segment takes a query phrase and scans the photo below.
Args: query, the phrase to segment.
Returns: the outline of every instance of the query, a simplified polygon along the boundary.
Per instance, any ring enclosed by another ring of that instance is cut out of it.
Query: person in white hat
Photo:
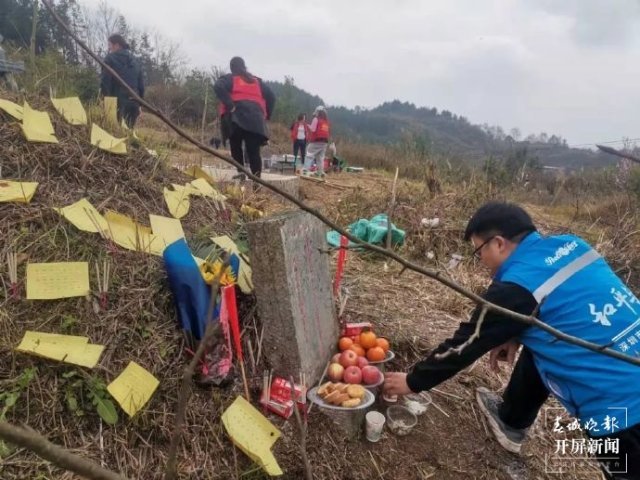
[[[303,168],[303,175],[310,172],[313,161],[315,160],[317,167],[317,175],[324,178],[324,161],[330,136],[330,125],[326,111],[324,106],[320,105],[314,111],[314,116],[309,128],[309,142],[307,146],[307,152]]]

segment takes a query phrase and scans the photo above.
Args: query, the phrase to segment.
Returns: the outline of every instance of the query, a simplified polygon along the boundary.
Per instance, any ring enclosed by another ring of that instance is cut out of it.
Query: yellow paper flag
[[[118,127],[117,112],[117,97],[104,97],[104,106],[105,114],[107,122],[110,127]]]
[[[1,109],[13,117],[17,120],[23,120],[23,107],[13,102],[4,99],[0,99],[0,109]]]
[[[184,187],[177,186],[177,190],[170,190],[165,187],[164,190],[164,197],[169,211],[174,218],[181,218],[188,213],[190,205],[189,194]]]
[[[185,237],[180,220],[178,219],[167,217],[150,214],[149,217],[153,234],[161,238],[165,247],[169,245],[177,240]]]
[[[129,416],[133,417],[149,400],[160,383],[152,374],[136,363],[132,361],[128,365],[116,379],[107,386],[107,390]]]
[[[0,202],[12,202],[29,203],[34,195],[38,184],[37,182],[20,182],[0,180]]]
[[[79,98],[77,97],[69,97],[60,99],[50,98],[55,108],[58,112],[66,121],[72,125],[87,125],[87,118],[85,110]]]
[[[60,263],[32,263],[27,265],[26,273],[27,281],[27,299],[32,300],[38,300],[55,299],[84,296],[90,293],[88,262],[62,262]]]
[[[222,421],[228,434],[235,445],[264,469],[267,474],[274,476],[282,475],[283,473],[271,451],[273,445],[281,435],[280,431],[262,414],[246,400],[242,397],[238,397],[224,412],[222,416]]]
[[[126,138],[116,138],[111,135],[95,124],[92,124],[91,137],[91,144],[103,150],[117,154],[127,154],[126,142]]]
[[[237,255],[240,261],[237,283],[243,293],[248,294],[252,292],[254,288],[252,281],[252,270],[248,261],[248,259],[245,255],[241,254],[237,246],[233,240],[224,234],[223,236],[213,237],[210,239],[222,249],[228,253]]]
[[[21,127],[27,140],[31,142],[54,143],[59,143],[57,139],[48,113],[44,111],[39,111],[32,109],[25,101],[23,108],[23,118]]]
[[[95,233],[108,232],[109,226],[105,219],[85,197],[77,202],[66,207],[53,209],[65,218],[80,230]]]
[[[27,331],[16,350],[63,362],[91,368],[95,367],[104,349],[104,345],[89,344],[86,337],[51,334],[41,332]]]
[[[117,244],[124,248],[135,251],[139,251],[149,253],[156,255],[161,255],[164,249],[164,245],[161,238],[152,234],[151,229],[134,221],[131,217],[112,211],[107,211],[104,216],[108,224],[108,236]]]

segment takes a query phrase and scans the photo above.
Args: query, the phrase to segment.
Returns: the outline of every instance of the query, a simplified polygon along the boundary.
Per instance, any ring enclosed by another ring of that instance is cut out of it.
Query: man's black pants
[[[535,365],[531,352],[525,347],[522,351],[513,371],[508,385],[503,395],[503,403],[499,412],[500,417],[503,422],[515,429],[525,429],[532,425],[536,418],[540,409],[550,394],[543,382]],[[627,473],[612,473],[604,472],[608,480],[640,480],[640,424],[611,434],[606,437],[614,440],[618,438],[620,455],[624,462],[625,453],[627,456]],[[602,454],[601,456],[614,456],[609,454]],[[601,460],[601,464],[605,464],[606,460]]]
[[[243,129],[235,125],[233,131],[229,139],[232,157],[239,163],[244,165],[243,142],[245,147],[250,166],[251,172],[256,176],[260,177],[262,169],[262,162],[260,154],[260,149],[265,140],[263,136]]]
[[[305,159],[306,151],[306,142],[305,140],[301,140],[295,139],[293,145],[293,154],[295,158],[297,158],[299,152],[301,160],[301,163],[304,163]]]
[[[123,118],[128,128],[133,128],[140,113],[140,109],[139,105],[135,102],[131,100],[127,99],[118,98],[117,107],[117,112],[118,122],[121,122]]]

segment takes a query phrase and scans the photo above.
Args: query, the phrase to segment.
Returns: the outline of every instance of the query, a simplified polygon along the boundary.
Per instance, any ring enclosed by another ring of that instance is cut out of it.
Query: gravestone
[[[294,211],[258,220],[247,224],[257,305],[259,314],[264,326],[263,350],[276,375],[288,378],[291,374],[297,379],[301,371],[306,373],[308,385],[318,381],[331,355],[335,351],[339,328],[332,295],[332,289],[328,255],[318,250],[326,248],[325,227],[318,219],[303,211]]]

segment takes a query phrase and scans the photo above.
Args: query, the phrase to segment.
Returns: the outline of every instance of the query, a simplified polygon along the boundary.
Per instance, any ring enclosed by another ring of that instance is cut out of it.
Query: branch
[[[441,360],[448,357],[454,353],[460,355],[464,349],[472,343],[475,339],[479,337],[481,328],[488,310],[487,306],[483,304],[481,312],[478,319],[476,323],[476,327],[474,333],[463,343],[457,347],[453,347],[442,353],[435,354],[434,357],[437,360]]]
[[[179,394],[178,403],[176,409],[176,418],[174,428],[172,433],[165,473],[165,480],[173,480],[177,478],[177,450],[182,436],[186,410],[192,391],[192,379],[197,366],[211,342],[215,337],[220,328],[220,321],[214,324],[213,317],[214,310],[217,299],[222,276],[229,265],[230,258],[227,255],[218,274],[212,283],[210,301],[208,307],[205,333],[192,359],[183,372],[181,388]]]
[[[394,252],[382,247],[365,242],[346,231],[316,210],[310,207],[290,194],[252,174],[248,169],[231,158],[216,151],[198,141],[170,120],[161,112],[144,100],[130,87],[126,84],[118,74],[87,47],[85,43],[72,32],[51,6],[51,0],[42,0],[52,16],[71,37],[99,64],[114,77],[123,88],[129,93],[130,97],[166,123],[173,131],[193,145],[235,167],[253,181],[278,194],[308,213],[320,220],[329,227],[365,249],[375,252],[395,261],[407,269],[411,270],[436,280],[479,305],[486,306],[488,310],[527,324],[540,328],[558,339],[635,365],[640,366],[640,358],[633,357],[612,349],[605,345],[599,345],[564,333],[546,324],[538,319],[512,311],[489,302],[471,291],[466,289],[450,279],[440,276],[438,271],[422,267],[407,260]]]
[[[44,437],[33,431],[13,425],[7,422],[0,422],[0,438],[20,447],[28,449],[43,458],[64,469],[68,470],[86,478],[93,480],[126,480],[126,478],[114,472],[105,469],[93,462],[89,460],[74,454],[67,450],[50,442]]]
[[[307,425],[302,419],[299,411],[297,398],[296,397],[294,377],[290,375],[291,391],[291,399],[293,402],[293,408],[300,435],[300,442],[299,447],[305,470],[305,480],[313,480],[313,477],[311,465],[306,449],[307,433]],[[307,395],[303,384],[301,385],[304,394]]]
[[[606,153],[624,158],[632,161],[638,163],[640,163],[640,158],[634,156],[630,154],[614,149],[613,148],[601,145],[596,145],[597,148]]]

